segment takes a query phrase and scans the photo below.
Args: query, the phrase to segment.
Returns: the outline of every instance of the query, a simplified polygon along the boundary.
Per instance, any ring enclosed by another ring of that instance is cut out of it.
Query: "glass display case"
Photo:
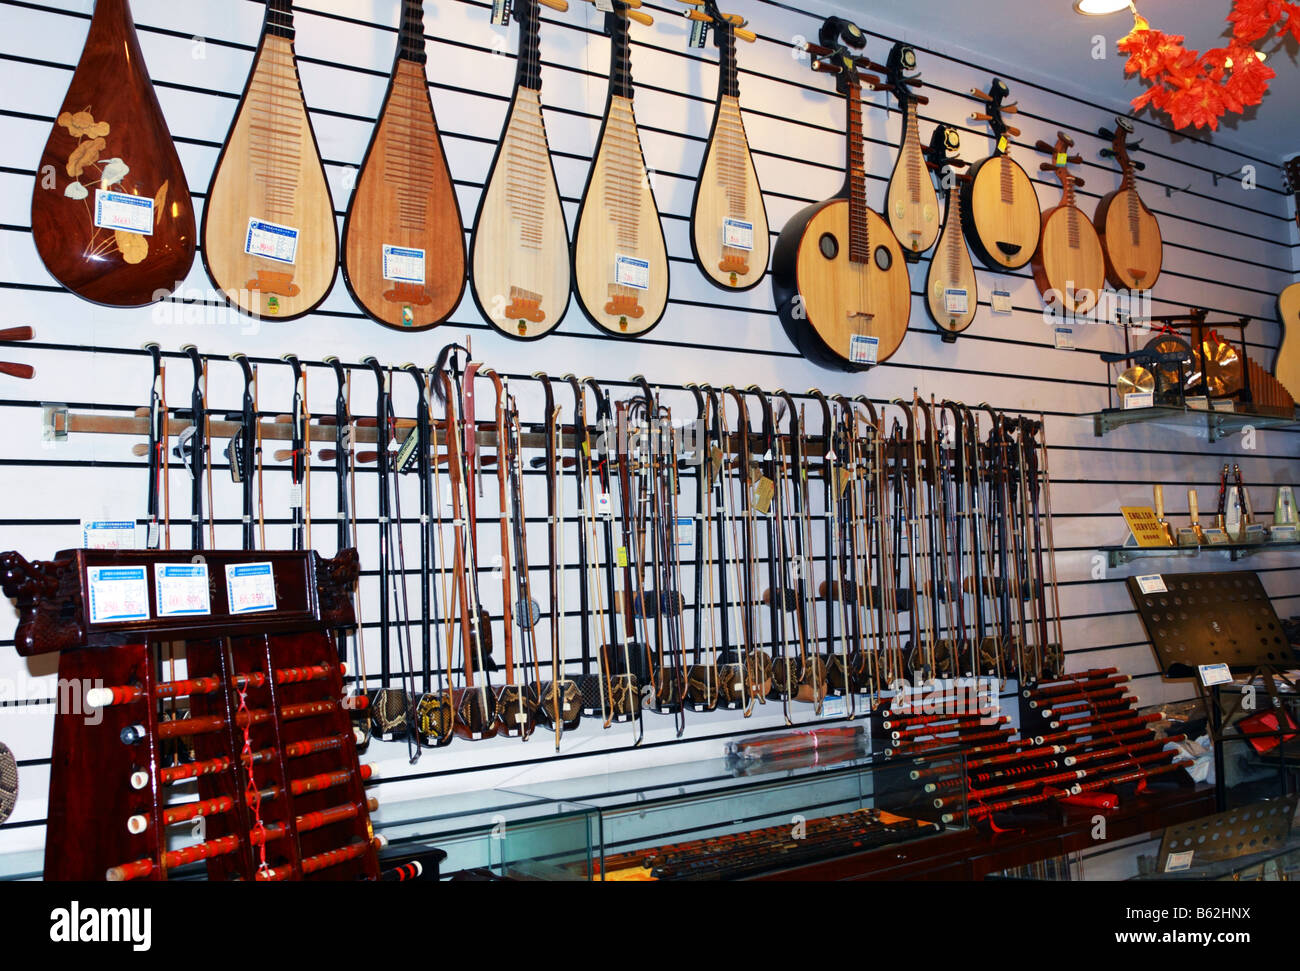
[[[389,846],[384,856],[411,856],[435,849],[447,854],[440,864],[440,876],[456,879],[589,880],[598,874],[594,864],[599,858],[600,814],[593,808],[566,801],[532,797],[498,790],[484,790],[384,803],[371,815],[376,833],[387,838]]]
[[[511,790],[517,797],[591,807],[600,815],[601,857],[597,867],[599,878],[609,880],[738,879],[811,865],[897,843],[928,838],[965,826],[965,766],[960,754],[944,753],[921,758],[883,760],[860,754],[846,754],[831,763],[813,752],[802,758],[788,757],[766,763],[722,758],[514,786]]]

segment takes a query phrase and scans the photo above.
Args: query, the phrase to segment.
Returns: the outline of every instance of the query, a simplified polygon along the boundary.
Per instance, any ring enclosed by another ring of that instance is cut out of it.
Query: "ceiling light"
[[[1111,14],[1127,9],[1136,11],[1132,0],[1074,0],[1074,9],[1077,13],[1088,16],[1098,16]]]

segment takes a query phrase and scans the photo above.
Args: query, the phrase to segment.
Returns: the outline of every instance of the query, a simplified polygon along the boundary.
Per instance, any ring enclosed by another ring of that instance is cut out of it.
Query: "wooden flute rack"
[[[355,625],[349,594],[360,569],[354,549],[328,560],[304,551],[114,551],[68,550],[45,562],[28,562],[15,552],[0,554],[0,588],[17,602],[20,618],[14,643],[24,658],[58,651],[61,698],[54,725],[44,874],[50,880],[161,880],[183,865],[204,861],[212,880],[379,879],[377,847],[368,813],[376,806],[363,792],[369,769],[359,764],[332,633]],[[184,642],[185,680],[164,680],[160,645]],[[168,718],[162,707],[182,695],[189,698],[188,717]],[[185,738],[192,744],[193,760],[170,758],[167,751]]]

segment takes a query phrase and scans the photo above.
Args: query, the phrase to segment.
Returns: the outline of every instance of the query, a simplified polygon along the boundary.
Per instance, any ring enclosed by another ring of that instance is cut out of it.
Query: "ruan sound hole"
[[[839,250],[839,245],[837,240],[832,234],[824,233],[820,238],[819,243],[819,247],[822,254],[827,260],[833,260],[837,257]]]
[[[892,264],[892,254],[888,248],[884,246],[877,246],[874,252],[874,257],[877,267],[883,271],[888,271]]]

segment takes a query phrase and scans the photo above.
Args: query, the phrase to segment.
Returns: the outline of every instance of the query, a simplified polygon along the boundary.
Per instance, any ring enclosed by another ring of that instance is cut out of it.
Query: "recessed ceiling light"
[[[1074,10],[1081,15],[1096,16],[1112,14],[1127,9],[1135,9],[1132,0],[1074,0]]]

